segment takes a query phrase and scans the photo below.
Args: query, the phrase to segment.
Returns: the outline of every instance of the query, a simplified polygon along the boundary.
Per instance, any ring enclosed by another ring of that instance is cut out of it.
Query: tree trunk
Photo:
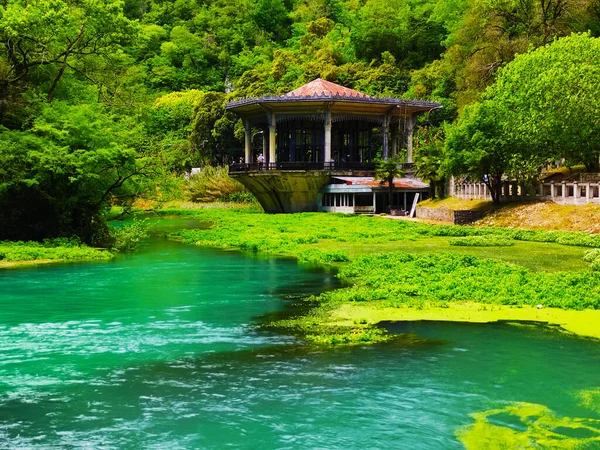
[[[64,58],[63,63],[58,72],[52,84],[48,93],[47,100],[48,104],[52,102],[53,96],[54,91],[63,75],[66,69],[67,65],[67,59],[69,54],[68,51]]]

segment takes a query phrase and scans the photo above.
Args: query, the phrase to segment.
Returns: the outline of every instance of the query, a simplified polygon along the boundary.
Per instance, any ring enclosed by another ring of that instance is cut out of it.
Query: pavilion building
[[[385,206],[385,200],[378,201],[378,194],[383,195],[388,191],[373,179],[376,158],[386,159],[402,153],[405,159],[404,169],[410,170],[412,163],[413,133],[418,115],[441,107],[439,103],[386,97],[373,97],[322,79],[318,79],[284,95],[242,99],[228,103],[225,108],[241,117],[245,128],[245,148],[244,163],[232,165],[229,172],[253,193],[267,212],[329,211],[358,212],[381,212]],[[410,177],[395,181],[395,189],[399,199],[398,205],[404,205],[418,193],[427,193],[428,185]],[[261,135],[262,139],[256,142],[256,137]]]

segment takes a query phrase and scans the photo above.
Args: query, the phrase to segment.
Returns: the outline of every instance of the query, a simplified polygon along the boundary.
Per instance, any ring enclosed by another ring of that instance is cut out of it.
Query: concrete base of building
[[[253,193],[266,213],[280,213],[313,212],[318,210],[317,201],[319,190],[329,181],[331,172],[326,170],[304,171],[283,171],[270,170],[266,171],[257,171],[242,173],[234,173],[230,175],[244,185],[249,191]]]

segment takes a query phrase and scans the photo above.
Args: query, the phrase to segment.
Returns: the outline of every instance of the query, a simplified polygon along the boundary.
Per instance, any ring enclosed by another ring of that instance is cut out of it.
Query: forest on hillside
[[[284,93],[319,77],[369,94],[436,100],[444,107],[428,117],[416,140],[418,173],[427,180],[441,182],[451,173],[514,175],[525,178],[534,176],[539,163],[551,156],[597,170],[600,147],[599,125],[600,69],[600,0],[276,0],[0,0],[0,225],[0,239],[34,239],[75,235],[89,243],[101,243],[106,231],[105,212],[110,203],[126,203],[137,197],[168,199],[178,190],[177,177],[194,166],[227,164],[241,156],[243,129],[237,118],[223,109],[228,100],[241,97]]]

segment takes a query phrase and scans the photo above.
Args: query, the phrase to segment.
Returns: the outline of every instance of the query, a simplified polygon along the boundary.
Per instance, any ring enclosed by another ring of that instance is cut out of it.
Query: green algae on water
[[[456,434],[458,439],[464,444],[467,449],[518,449],[541,448],[563,449],[596,448],[600,445],[600,420],[594,419],[560,417],[544,405],[516,402],[502,408],[471,414],[475,421],[472,425],[460,428]]]

